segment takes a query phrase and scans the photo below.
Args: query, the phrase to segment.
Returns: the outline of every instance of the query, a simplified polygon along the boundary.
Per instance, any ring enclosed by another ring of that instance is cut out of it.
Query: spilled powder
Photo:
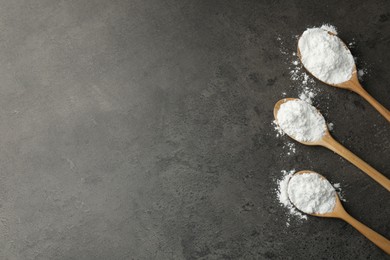
[[[344,194],[340,183],[334,183],[333,186],[338,194],[338,195],[340,199],[340,200],[345,202],[348,201],[344,198]]]
[[[295,143],[290,141],[291,140],[283,140],[284,143],[282,147],[283,153],[280,155],[287,156],[291,156],[295,154],[296,152],[296,145]],[[286,135],[285,134],[279,126],[275,120],[272,123],[272,127],[273,125],[275,132],[276,130],[276,137],[280,137],[284,135]]]
[[[296,151],[296,147],[295,143],[288,141],[283,145],[283,148],[287,151],[286,153],[287,155],[291,155],[295,153]]]
[[[310,104],[312,104],[313,99],[317,94],[312,89],[308,87],[304,87],[301,92],[300,91],[298,98]]]
[[[279,203],[287,209],[290,216],[294,216],[298,219],[302,219],[306,220],[307,216],[298,211],[292,204],[289,199],[288,194],[288,183],[290,179],[295,172],[295,170],[285,171],[287,170],[282,170],[282,175],[281,179],[277,180],[277,183],[278,187],[276,192]],[[290,217],[288,217],[287,220],[286,225],[289,226],[290,224]]]
[[[275,132],[276,130],[276,137],[280,137],[285,135],[283,134],[285,134],[281,128],[277,123],[276,120],[273,120],[272,123],[272,127],[273,125]]]

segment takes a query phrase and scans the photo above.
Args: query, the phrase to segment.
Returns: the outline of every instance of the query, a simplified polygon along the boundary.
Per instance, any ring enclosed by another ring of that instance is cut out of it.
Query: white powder
[[[284,132],[283,131],[277,123],[276,120],[273,120],[272,122],[272,126],[273,126],[276,132],[276,137],[279,137],[284,135]]]
[[[345,202],[348,201],[344,198],[344,194],[340,183],[334,183],[333,186],[335,189],[338,195],[340,200]]]
[[[359,81],[363,81],[365,73],[366,75],[368,71],[366,68],[362,68],[364,69],[359,69],[358,72],[357,71]]]
[[[307,219],[307,216],[296,210],[296,209],[290,201],[288,195],[288,184],[291,177],[295,172],[295,170],[285,171],[287,170],[282,170],[283,175],[281,179],[277,181],[278,188],[277,189],[277,197],[279,201],[280,204],[288,209],[289,214],[298,218],[299,219]],[[288,216],[287,220],[286,225],[289,226],[290,219]]]
[[[296,150],[296,148],[295,143],[288,141],[283,145],[283,149],[287,150],[287,154],[288,156],[294,154],[295,154]]]
[[[300,99],[310,104],[312,104],[312,102],[313,98],[317,95],[315,91],[314,93],[314,90],[308,87],[303,87],[302,91],[299,95],[299,99]]]
[[[318,174],[314,173],[307,173],[305,174],[296,174],[291,177],[288,186],[288,196],[292,203],[301,211],[309,214],[313,213],[317,213],[322,214],[332,212],[335,206],[336,202],[336,192],[332,185],[325,179]]]
[[[329,34],[329,30],[333,34],[337,33],[334,27],[329,25],[325,25],[320,28],[311,28],[306,30],[299,39],[298,46],[300,51],[302,63],[309,72],[322,81],[331,84],[336,84],[344,82],[350,79],[355,65],[353,57],[349,50],[337,36]]]
[[[337,35],[337,31],[335,26],[328,24],[323,24],[320,28],[324,30],[328,31],[336,35]]]
[[[306,102],[301,100],[293,100],[285,102],[281,105],[277,114],[277,121],[281,129],[287,134],[295,139],[299,141],[315,141],[320,140],[325,133],[326,129],[326,124],[324,119],[322,115],[312,106]]]
[[[328,128],[329,131],[333,131],[334,127],[334,123],[331,122],[327,124]]]
[[[339,184],[341,183],[336,183],[332,186],[334,186],[334,188],[339,189],[341,185]]]
[[[284,143],[283,147],[282,147],[285,153],[285,155],[290,156],[296,153],[296,147],[295,143],[291,142],[287,140],[285,140]],[[272,123],[272,125],[277,133],[276,132],[276,137],[279,137],[284,135],[284,133],[282,129],[279,126],[275,120]]]

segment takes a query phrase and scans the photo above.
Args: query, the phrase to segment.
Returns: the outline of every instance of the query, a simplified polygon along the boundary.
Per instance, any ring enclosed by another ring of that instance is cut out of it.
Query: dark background
[[[311,169],[323,174],[332,182],[340,182],[347,200],[345,207],[351,214],[383,235],[390,237],[390,194],[355,167],[324,148],[298,146],[295,154],[286,157],[284,147],[288,137],[278,138],[271,124],[273,105],[286,92],[287,96],[296,97],[298,93],[289,76],[289,57],[281,53],[279,36],[288,54],[296,49],[296,36],[307,28],[327,22],[336,26],[342,39],[347,42],[355,41],[354,55],[367,66],[369,72],[362,81],[366,89],[386,107],[390,109],[390,1],[190,1],[44,0],[2,0],[0,8],[0,259],[386,259],[385,254],[346,223],[339,220],[310,217],[305,223],[292,218],[286,228],[287,211],[279,205],[275,194],[276,182],[283,169]],[[390,178],[390,124],[360,97],[347,91],[331,88],[317,82],[321,92],[315,103],[335,125],[334,137],[385,175]]]

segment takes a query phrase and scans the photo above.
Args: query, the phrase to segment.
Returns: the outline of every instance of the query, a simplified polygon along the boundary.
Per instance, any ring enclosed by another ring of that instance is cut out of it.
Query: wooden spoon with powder
[[[353,91],[362,97],[367,101],[384,117],[390,122],[390,111],[387,109],[376,100],[363,88],[358,79],[355,62],[351,53],[348,48],[337,35],[337,33],[333,28],[328,26],[324,28],[324,26],[320,28],[311,28],[306,30],[299,39],[297,53],[303,65],[309,73],[319,80],[328,85]]]
[[[314,107],[302,100],[293,98],[284,98],[276,103],[274,107],[274,116],[275,120],[284,133],[285,133],[296,141],[306,145],[315,146],[321,146],[325,147],[341,156],[356,166],[389,191],[390,191],[390,180],[350,151],[332,137],[329,132],[324,118],[320,112]]]
[[[338,218],[347,222],[385,252],[390,255],[390,241],[386,238],[360,222],[347,213],[343,207],[337,194],[333,187],[326,178],[315,172],[306,170],[295,173],[290,179],[288,185],[288,195],[290,200],[294,206],[304,213],[319,217]]]

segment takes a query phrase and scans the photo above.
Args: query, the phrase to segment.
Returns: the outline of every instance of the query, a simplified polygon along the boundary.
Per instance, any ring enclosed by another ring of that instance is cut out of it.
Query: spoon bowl
[[[333,138],[329,132],[326,125],[324,125],[326,130],[324,134],[321,139],[314,141],[302,141],[298,140],[293,136],[288,135],[296,141],[303,144],[311,146],[321,146],[325,147],[334,152],[338,154],[356,166],[389,191],[390,191],[390,180],[382,174],[365,162],[342,145]],[[280,100],[275,104],[274,109],[274,117],[277,124],[281,127],[278,121],[278,112],[282,104],[291,101],[300,99],[294,98],[285,98]],[[322,115],[317,109],[318,113]]]
[[[345,211],[337,194],[337,192],[335,192],[335,206],[332,212],[324,213],[310,213],[304,212],[300,210],[302,213],[310,215],[320,217],[336,218],[340,218],[341,215],[344,214]],[[308,170],[304,170],[294,173],[294,175],[305,174],[316,174],[320,176],[320,178],[327,181],[327,179],[322,175],[316,172]],[[295,206],[292,200],[289,201]],[[300,209],[298,208],[297,208],[298,210]]]
[[[376,109],[386,120],[390,122],[390,111],[382,105],[367,92],[362,86],[359,81],[357,73],[356,64],[354,64],[352,72],[350,79],[344,82],[333,84],[323,81],[319,79],[314,75],[313,75],[309,69],[305,67],[304,63],[302,61],[302,57],[298,44],[297,49],[297,55],[301,62],[301,63],[309,73],[311,75],[318,80],[328,85],[335,87],[349,90],[356,93],[362,97]],[[337,37],[341,42],[348,51],[349,49],[347,46],[337,35],[333,33],[328,31],[328,33],[333,37]],[[299,36],[298,43],[300,39]]]
[[[355,81],[359,83],[359,82],[357,74],[356,64],[354,64],[351,76],[349,80],[341,83],[334,84],[326,82],[318,78],[313,74],[311,72],[304,64],[302,61],[302,58],[299,46],[297,46],[297,55],[303,66],[310,75],[318,80],[323,83],[331,86],[340,88],[347,89],[353,91],[353,86],[348,85],[350,84],[344,84],[352,80]],[[349,49],[345,43],[339,38],[340,41],[347,50],[349,50]],[[334,37],[338,37],[337,35],[333,33],[328,31],[328,34]],[[301,37],[301,35],[298,40],[298,43]]]
[[[323,145],[323,141],[322,141],[325,137],[326,136],[330,136],[329,130],[328,129],[326,125],[323,127],[325,128],[325,132],[323,138],[319,140],[315,141],[304,141],[298,140],[293,136],[290,135],[286,133],[286,134],[296,141],[305,145],[315,146],[319,145]],[[301,99],[295,98],[285,98],[280,100],[275,104],[273,112],[274,114],[275,121],[278,122],[277,118],[278,112],[280,108],[281,105],[289,101],[297,101]],[[317,110],[317,111],[322,117],[322,114]]]
[[[348,223],[385,252],[390,255],[390,240],[381,235],[360,222],[347,213],[344,208],[336,191],[335,193],[335,204],[334,208],[332,212],[324,213],[309,213],[303,212],[303,213],[318,217],[332,218],[336,218],[341,219]],[[293,175],[304,174],[317,174],[323,179],[327,181],[325,177],[315,172],[307,170],[303,170],[296,173]],[[292,204],[295,206],[293,201],[289,198]],[[291,176],[290,181],[292,177]]]

